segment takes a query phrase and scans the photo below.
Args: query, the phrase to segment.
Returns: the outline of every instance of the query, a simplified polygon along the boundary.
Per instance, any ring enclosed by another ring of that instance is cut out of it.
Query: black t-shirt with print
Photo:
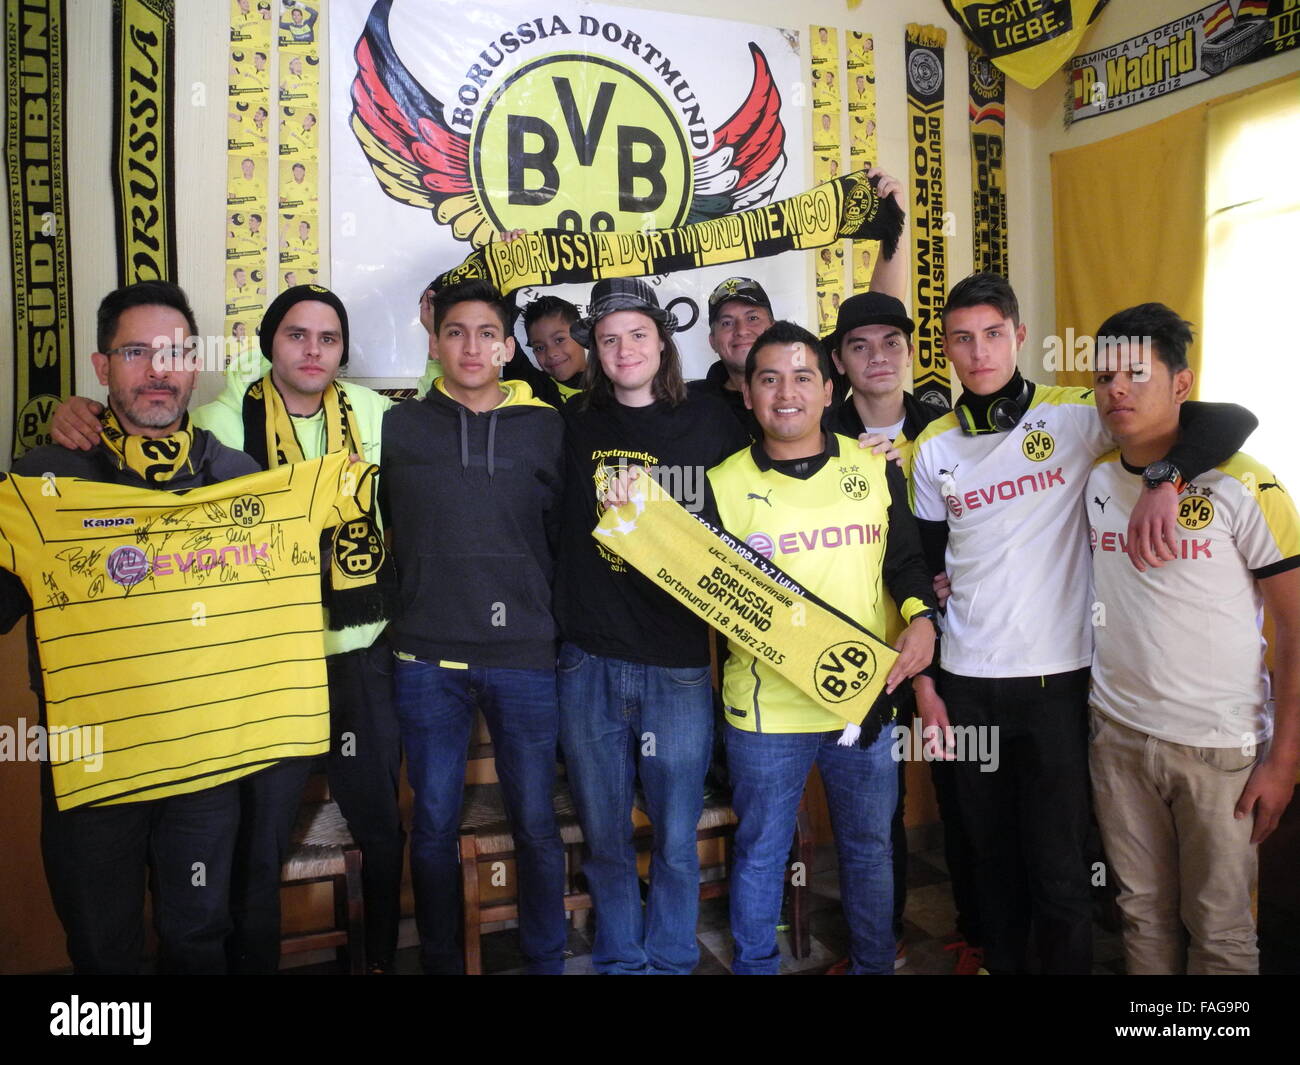
[[[571,402],[562,410],[566,421],[563,532],[556,584],[556,612],[563,637],[591,654],[659,666],[679,668],[706,666],[709,661],[707,625],[649,580],[603,546],[591,534],[601,515],[597,495],[612,471],[629,464],[652,468],[660,485],[689,509],[698,511],[703,504],[706,471],[749,443],[748,436],[724,403],[712,396],[692,395],[676,406],[660,401],[645,407],[630,407],[615,403],[583,410]]]

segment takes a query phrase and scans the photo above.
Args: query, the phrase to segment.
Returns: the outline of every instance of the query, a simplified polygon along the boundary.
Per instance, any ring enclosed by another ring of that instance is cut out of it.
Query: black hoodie
[[[386,526],[392,533],[400,587],[400,607],[388,630],[394,649],[432,663],[447,661],[491,668],[554,668],[556,632],[551,610],[551,585],[558,532],[563,424],[557,411],[534,397],[524,382],[502,381],[508,397],[492,411],[476,413],[449,397],[438,380],[423,400],[407,400],[384,415],[380,495]]]

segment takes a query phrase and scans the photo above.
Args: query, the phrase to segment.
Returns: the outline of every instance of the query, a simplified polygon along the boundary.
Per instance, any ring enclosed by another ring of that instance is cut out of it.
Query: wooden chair
[[[469,976],[482,974],[481,934],[483,924],[518,919],[517,898],[483,900],[479,867],[513,859],[514,849],[499,783],[467,784],[460,836],[463,899],[464,969]],[[577,876],[581,868],[583,837],[570,792],[563,779],[557,779],[555,802],[557,822],[566,854],[565,910],[576,915],[592,909],[591,895],[579,889]],[[813,868],[814,839],[805,805],[801,800],[791,857],[803,864],[803,877],[786,876],[791,885],[792,953],[799,959],[810,954],[810,934],[806,917],[807,887]],[[728,892],[733,835],[738,819],[729,804],[707,803],[697,826],[697,841],[719,838],[727,839],[722,878],[701,880],[700,899],[723,897]],[[653,826],[646,822],[634,829],[633,840],[638,851],[648,850],[653,844]],[[482,757],[490,744],[474,743],[470,754]]]
[[[349,972],[356,976],[365,973],[364,912],[361,875],[362,855],[336,802],[329,800],[306,800],[300,806],[291,839],[291,851],[281,869],[281,886],[286,886],[329,881],[333,886],[335,923],[332,929],[282,936],[281,953],[333,948],[346,950]]]

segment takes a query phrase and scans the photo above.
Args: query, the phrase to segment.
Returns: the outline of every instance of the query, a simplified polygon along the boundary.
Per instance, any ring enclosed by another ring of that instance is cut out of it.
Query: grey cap
[[[620,311],[636,311],[646,315],[662,325],[668,333],[679,331],[680,326],[675,316],[661,308],[651,287],[640,278],[612,278],[599,280],[592,289],[588,315],[574,324],[570,331],[572,338],[589,349],[592,342],[592,331],[596,323],[608,315]]]

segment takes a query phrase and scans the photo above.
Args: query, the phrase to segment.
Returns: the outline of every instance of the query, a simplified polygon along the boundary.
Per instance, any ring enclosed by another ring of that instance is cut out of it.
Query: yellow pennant
[[[899,654],[877,636],[837,615],[754,551],[692,516],[647,475],[633,480],[626,505],[606,510],[592,535],[731,641],[749,647],[770,666],[806,694],[813,703],[851,723],[861,724],[877,699]]]

